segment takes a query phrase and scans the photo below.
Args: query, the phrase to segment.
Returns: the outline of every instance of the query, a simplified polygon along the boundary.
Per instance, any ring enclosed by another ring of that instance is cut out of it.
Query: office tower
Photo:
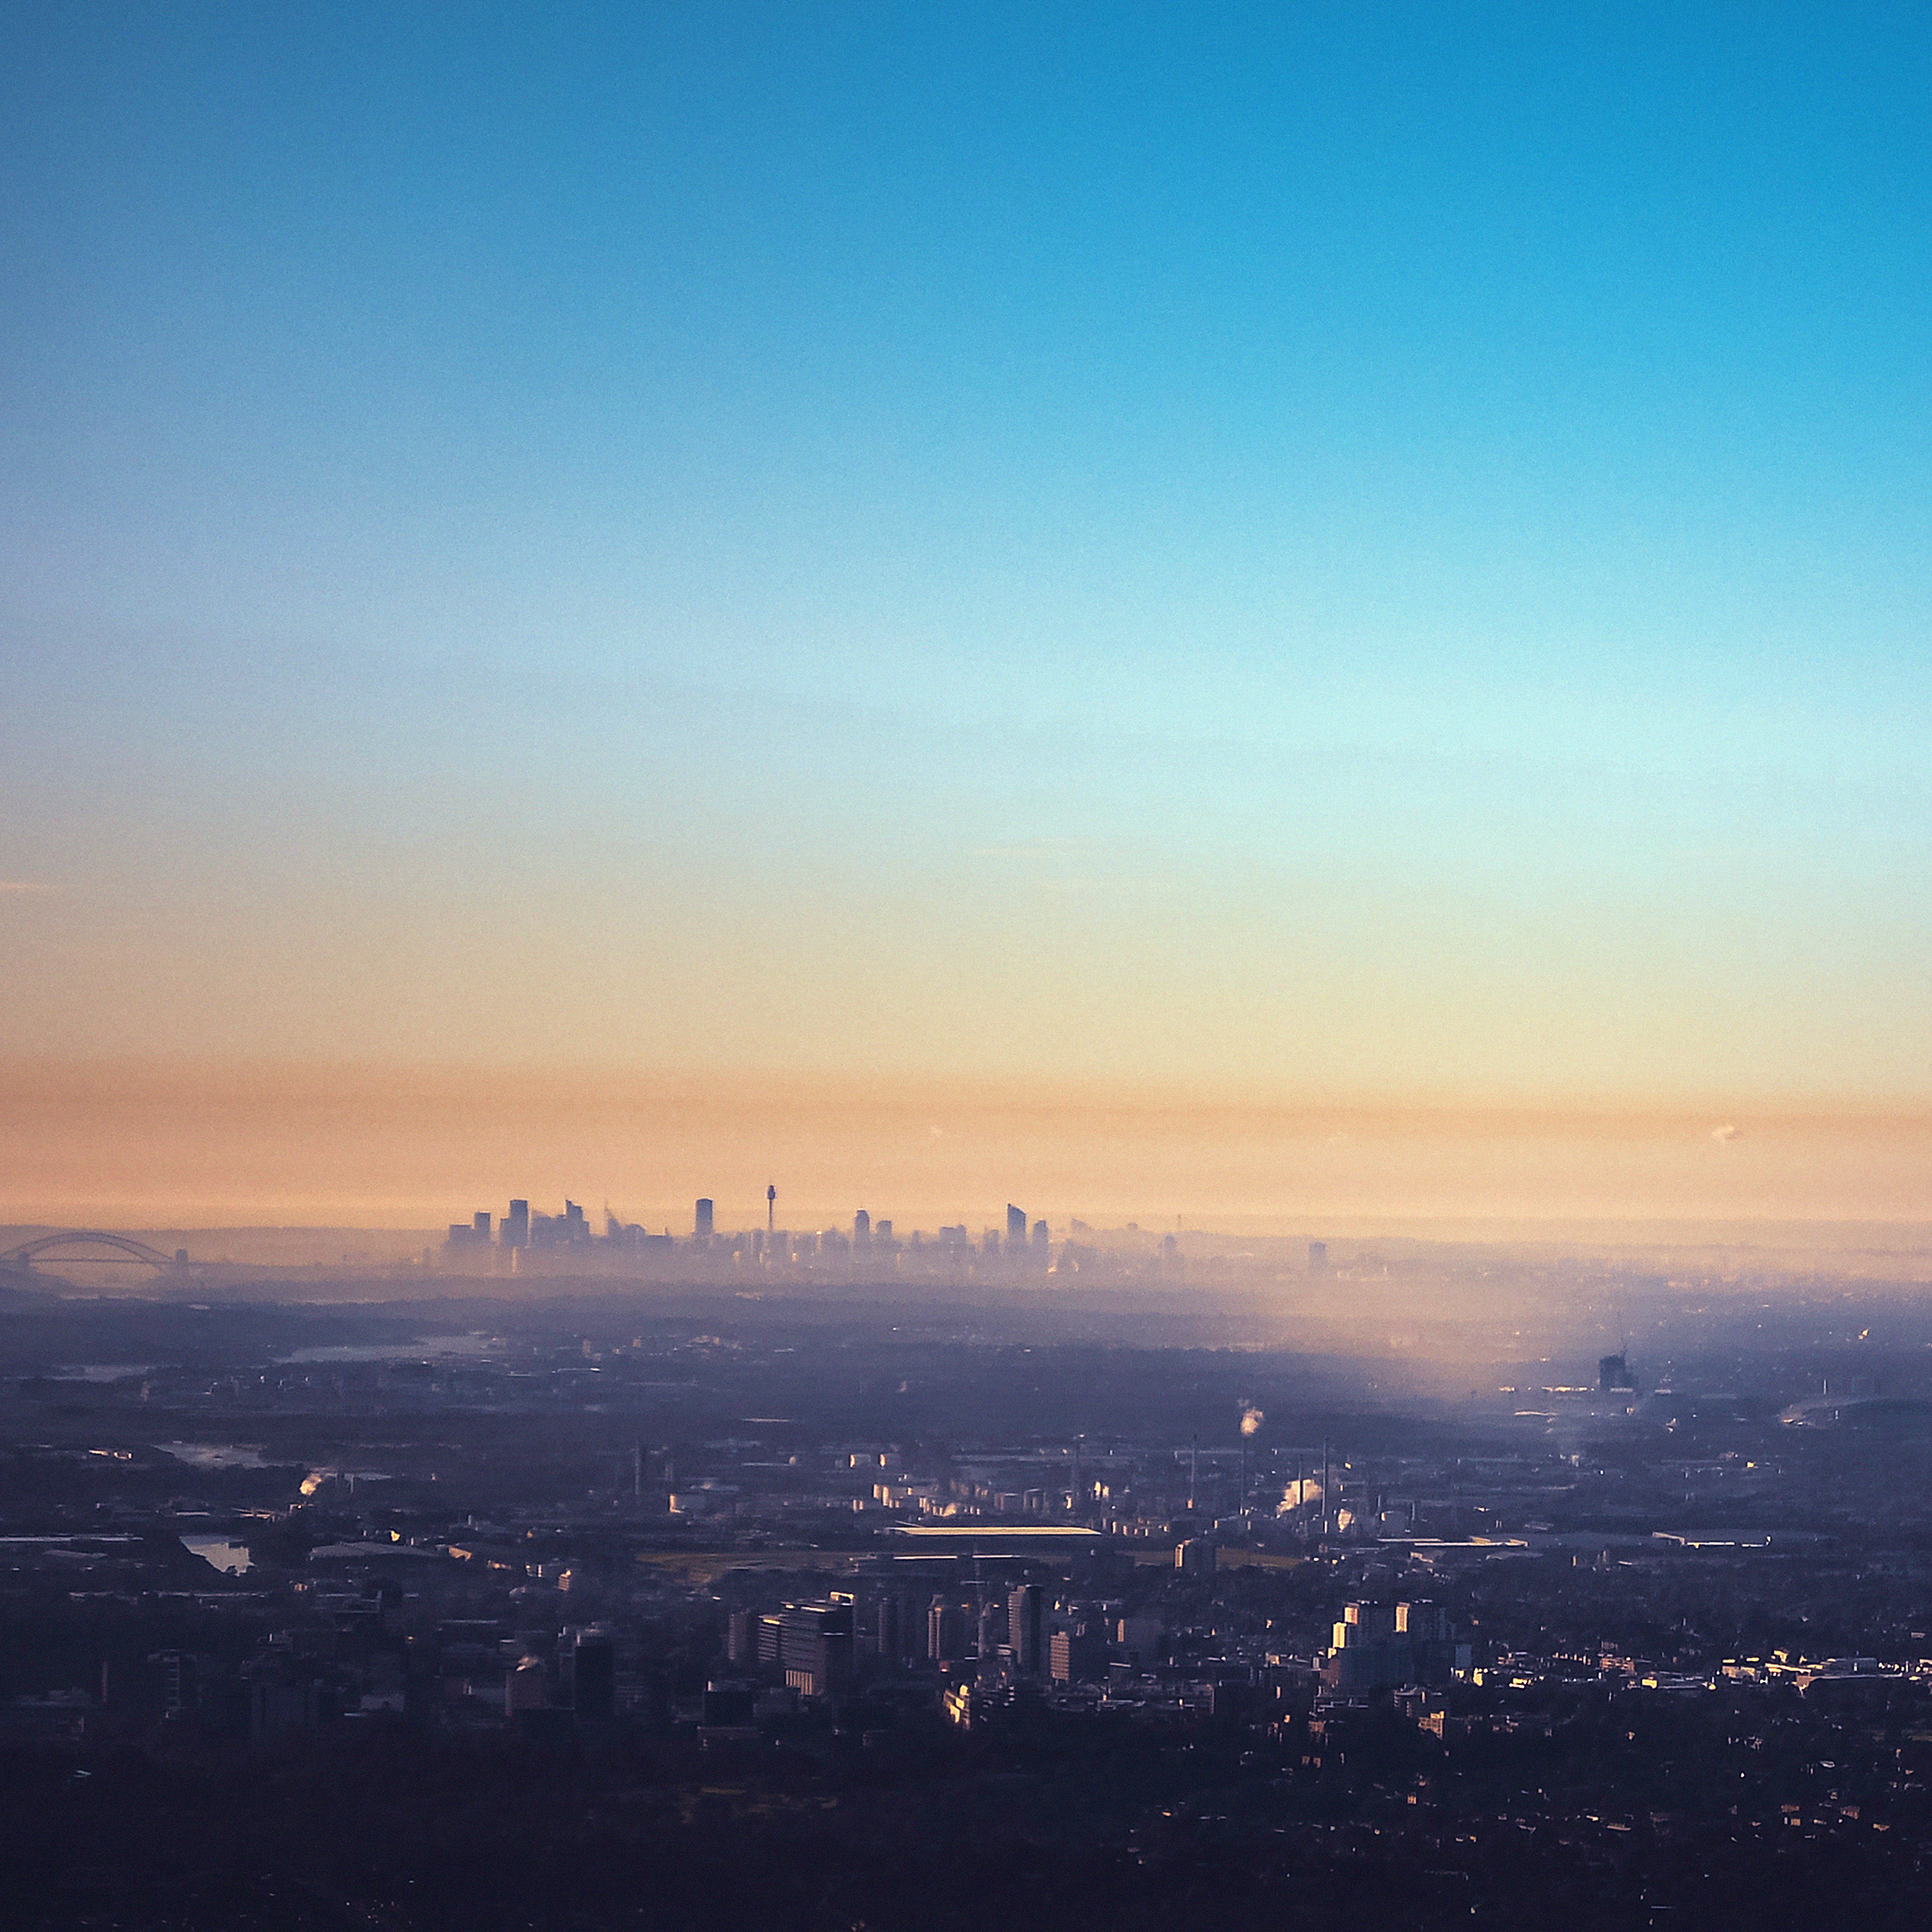
[[[757,1618],[755,1634],[757,1661],[761,1666],[776,1669],[779,1665],[782,1654],[783,1616],[778,1612],[766,1612]]]
[[[1042,1674],[1046,1660],[1043,1648],[1043,1594],[1039,1585],[1018,1586],[1010,1592],[1007,1600],[1008,1640],[1015,1668],[1023,1674],[1034,1676]]]
[[[896,1662],[908,1654],[908,1606],[902,1595],[890,1594],[880,1598],[878,1607],[876,1634],[876,1652],[882,1661]]]
[[[1310,1274],[1318,1275],[1326,1274],[1328,1263],[1328,1245],[1325,1240],[1315,1240],[1308,1244],[1308,1268]]]
[[[1007,1207],[1006,1240],[1009,1248],[1017,1250],[1024,1248],[1028,1237],[1028,1218],[1024,1210],[1010,1203]]]
[[[502,1245],[512,1248],[524,1248],[529,1245],[530,1214],[527,1199],[512,1199],[502,1223]]]
[[[727,1658],[732,1666],[744,1668],[758,1663],[756,1616],[747,1609],[730,1612],[727,1624]]]
[[[1174,1546],[1174,1564],[1175,1570],[1189,1576],[1212,1576],[1216,1570],[1216,1551],[1214,1545],[1204,1538],[1198,1537],[1185,1538]]]
[[[982,1662],[994,1658],[1005,1640],[1006,1610],[996,1595],[988,1594],[982,1598],[979,1606],[976,1654]]]
[[[610,1634],[598,1630],[581,1630],[575,1633],[571,1673],[572,1708],[579,1722],[608,1722],[615,1715],[615,1648]]]
[[[547,1675],[540,1659],[526,1654],[506,1676],[504,1688],[506,1715],[514,1718],[520,1711],[542,1708],[548,1702]]]
[[[926,1654],[929,1660],[938,1662],[955,1661],[962,1656],[964,1648],[962,1616],[958,1606],[936,1596],[929,1604],[927,1616]]]
[[[1052,1632],[1047,1642],[1048,1673],[1055,1684],[1068,1684],[1094,1681],[1104,1674],[1108,1662],[1106,1640],[1093,1623],[1081,1622]]]
[[[492,1240],[492,1216],[488,1211],[477,1211],[473,1216],[474,1238],[478,1244],[488,1246]]]
[[[788,1686],[808,1696],[821,1696],[847,1688],[851,1680],[853,1652],[853,1610],[849,1602],[791,1606],[782,1614],[780,1660]]]
[[[756,1692],[749,1684],[713,1682],[706,1684],[700,1708],[702,1724],[707,1729],[749,1729],[754,1723]]]
[[[868,1212],[861,1208],[854,1216],[852,1241],[856,1247],[869,1246],[872,1236],[872,1222]]]
[[[1050,1232],[1048,1224],[1043,1218],[1034,1222],[1031,1232],[1031,1241],[1036,1256],[1043,1258],[1048,1252],[1050,1246]]]
[[[694,1238],[700,1240],[709,1240],[714,1234],[714,1202],[710,1198],[700,1198],[696,1201],[694,1211]]]

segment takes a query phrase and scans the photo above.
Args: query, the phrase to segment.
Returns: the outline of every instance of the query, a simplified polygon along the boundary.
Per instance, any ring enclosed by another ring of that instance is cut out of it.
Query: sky
[[[908,1190],[953,1117],[1007,1122],[925,1190],[968,1214],[1039,1180],[1058,1213],[1145,1184],[1160,1213],[1572,1208],[1576,1187],[1521,1157],[1525,1133],[1604,1211],[1756,1211],[1921,1219],[1931,1131],[1932,16],[1916,6],[197,6],[162,8],[22,4],[0,23],[0,1109],[16,1156],[0,1214],[196,1211],[443,1220],[442,1194],[548,1172],[585,1138],[558,1093],[711,1091],[710,1127],[649,1108],[584,1185],[656,1202],[807,1157],[780,1115],[860,1120],[850,1195],[906,1124]],[[1378,1156],[1331,1184],[1282,1120],[1402,1118],[1407,1145],[1492,1149],[1446,1190]],[[432,1094],[403,1189],[366,1158],[396,1093]],[[1604,1174],[1589,1120],[1648,1139],[1643,1175]],[[1750,1148],[1794,1126],[1819,1155],[1744,1175]],[[449,1124],[468,1105],[501,1114],[488,1161]],[[1128,1144],[1080,1119],[1192,1121]]]

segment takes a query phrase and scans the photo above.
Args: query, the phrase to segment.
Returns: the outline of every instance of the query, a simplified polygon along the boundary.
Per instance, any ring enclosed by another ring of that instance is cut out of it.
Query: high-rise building
[[[512,1199],[502,1226],[502,1245],[512,1248],[524,1248],[529,1245],[530,1222],[530,1208],[527,1199]]]
[[[883,1597],[878,1604],[876,1634],[878,1656],[884,1662],[898,1662],[913,1654],[913,1621],[908,1602],[902,1594],[894,1592]]]
[[[792,1606],[782,1612],[780,1660],[788,1685],[806,1696],[826,1696],[848,1688],[851,1680],[853,1654],[853,1610],[850,1602]]]
[[[1104,1674],[1107,1658],[1105,1640],[1092,1624],[1082,1621],[1053,1631],[1048,1640],[1048,1670],[1052,1682],[1066,1685],[1092,1681]]]
[[[1024,1209],[1010,1203],[1006,1208],[1006,1240],[1009,1248],[1023,1249],[1028,1240],[1028,1217]]]
[[[956,1661],[964,1654],[962,1615],[957,1605],[936,1595],[932,1600],[927,1612],[926,1656],[933,1662]]]
[[[506,1677],[504,1688],[506,1714],[513,1718],[521,1711],[542,1708],[548,1702],[547,1675],[540,1659],[525,1654]]]
[[[1034,1676],[1043,1674],[1046,1664],[1043,1634],[1043,1594],[1039,1585],[1018,1586],[1010,1592],[1007,1600],[1007,1639],[1016,1670]]]
[[[996,1595],[988,1594],[982,1598],[978,1609],[976,1655],[983,1662],[992,1660],[1006,1640],[1006,1608]]]
[[[762,1666],[776,1669],[779,1665],[782,1654],[783,1618],[781,1612],[766,1612],[757,1619],[756,1638],[757,1661]]]
[[[473,1216],[473,1231],[476,1242],[484,1245],[490,1244],[492,1234],[492,1216],[488,1210],[478,1210]]]
[[[872,1220],[868,1211],[862,1208],[855,1214],[853,1230],[853,1240],[855,1247],[865,1247],[869,1246],[872,1237]]]
[[[615,1716],[616,1652],[610,1635],[602,1630],[584,1629],[575,1633],[571,1673],[572,1708],[579,1722],[608,1722]]]
[[[1326,1273],[1328,1264],[1328,1250],[1326,1240],[1313,1240],[1308,1244],[1308,1270],[1311,1275],[1320,1275]]]
[[[694,1237],[699,1240],[710,1240],[714,1234],[714,1201],[710,1198],[700,1198],[696,1201],[694,1211]]]
[[[1408,1684],[1442,1686],[1448,1683],[1456,1670],[1468,1667],[1471,1646],[1456,1642],[1444,1612],[1434,1603],[1420,1600],[1393,1604],[1364,1601],[1348,1603],[1333,1630],[1333,1646],[1322,1669],[1322,1679],[1331,1690],[1352,1696]]]

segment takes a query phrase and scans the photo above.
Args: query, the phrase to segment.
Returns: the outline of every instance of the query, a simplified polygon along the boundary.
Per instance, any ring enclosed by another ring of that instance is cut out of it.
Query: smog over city
[[[255,8],[22,4],[0,18],[0,1824],[9,1926],[365,1932],[750,1926],[780,1932],[1175,1932],[1183,1928],[1919,1928],[1932,1912],[1932,19],[1914,8],[752,4]]]

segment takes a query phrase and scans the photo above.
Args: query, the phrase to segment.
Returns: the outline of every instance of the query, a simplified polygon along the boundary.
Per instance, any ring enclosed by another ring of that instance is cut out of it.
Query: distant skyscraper
[[[854,1612],[850,1603],[792,1605],[781,1614],[781,1662],[788,1685],[808,1696],[823,1696],[844,1688],[850,1682],[854,1646]]]
[[[487,1246],[491,1240],[492,1216],[488,1211],[477,1211],[473,1216],[473,1230],[476,1240]]]
[[[605,1722],[615,1715],[615,1652],[611,1638],[603,1632],[584,1630],[575,1634],[572,1662],[572,1705],[580,1721]]]
[[[877,1653],[882,1660],[896,1663],[912,1654],[914,1633],[909,1604],[902,1593],[890,1593],[880,1599],[878,1607]]]
[[[861,1208],[854,1216],[853,1238],[855,1246],[866,1246],[869,1245],[872,1235],[872,1220],[867,1210]]]
[[[768,1234],[775,1232],[775,1206],[776,1192],[775,1184],[770,1184],[767,1187],[766,1196],[768,1216]]]
[[[700,1240],[710,1240],[714,1234],[714,1201],[710,1198],[700,1198],[696,1201],[694,1212],[694,1236]]]
[[[527,1199],[512,1199],[502,1223],[502,1236],[503,1246],[514,1248],[524,1248],[528,1246],[530,1232],[530,1208]]]
[[[926,1655],[931,1661],[942,1662],[956,1660],[963,1655],[964,1648],[961,1611],[958,1606],[936,1595],[928,1606]]]
[[[1022,1585],[1011,1590],[1007,1601],[1008,1640],[1016,1670],[1033,1676],[1043,1674],[1046,1662],[1044,1650],[1043,1594],[1039,1585]]]
[[[1010,1248],[1024,1248],[1028,1240],[1028,1217],[1024,1210],[1010,1203],[1006,1209],[1006,1243]]]
[[[1308,1266],[1310,1274],[1323,1274],[1327,1271],[1328,1260],[1328,1245],[1325,1240],[1315,1240],[1308,1244]]]

